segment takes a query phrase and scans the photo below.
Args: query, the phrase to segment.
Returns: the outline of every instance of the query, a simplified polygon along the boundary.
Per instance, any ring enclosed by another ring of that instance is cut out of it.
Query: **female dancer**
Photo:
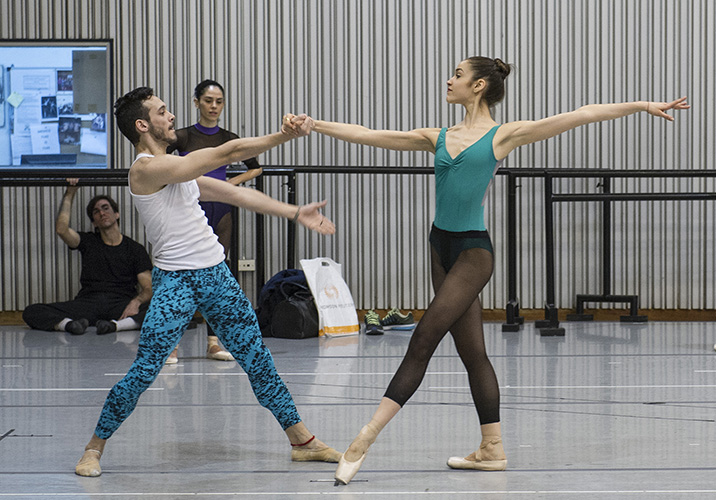
[[[191,152],[208,147],[216,147],[230,140],[237,139],[239,135],[219,127],[219,121],[225,105],[224,89],[217,81],[206,79],[195,86],[193,102],[200,114],[198,122],[194,125],[176,130],[177,140],[167,150],[168,154],[177,150],[182,157]],[[221,202],[201,201],[200,205],[205,214],[211,227],[227,255],[231,239],[232,228],[231,205]],[[233,356],[221,347],[217,337],[207,324],[207,358],[222,361],[234,361]],[[255,157],[242,160],[249,170],[228,180],[233,185],[243,184],[261,174],[262,170]],[[227,181],[227,166],[224,165],[204,175],[222,180]],[[178,360],[178,347],[167,359],[167,364],[176,364]]]
[[[465,107],[464,120],[450,128],[423,128],[405,132],[368,129],[358,125],[319,121],[307,122],[317,132],[350,142],[394,150],[428,151],[435,154],[436,212],[430,235],[431,251],[431,272],[435,296],[412,335],[407,352],[370,422],[363,427],[342,458],[335,474],[336,484],[347,484],[359,470],[369,448],[385,425],[392,419],[419,387],[433,352],[449,330],[459,355],[467,370],[472,397],[479,417],[482,439],[478,450],[464,458],[452,457],[447,461],[451,468],[486,470],[505,470],[507,462],[501,438],[498,382],[485,348],[479,295],[491,277],[493,270],[493,249],[484,222],[484,202],[486,191],[501,161],[513,150],[520,146],[544,140],[585,124],[618,118],[642,111],[672,121],[665,111],[690,108],[684,97],[671,102],[640,102],[588,105],[575,110],[536,121],[518,121],[499,125],[492,119],[491,108],[504,98],[504,79],[510,74],[510,66],[499,59],[472,57],[460,63],[447,83],[447,102]]]

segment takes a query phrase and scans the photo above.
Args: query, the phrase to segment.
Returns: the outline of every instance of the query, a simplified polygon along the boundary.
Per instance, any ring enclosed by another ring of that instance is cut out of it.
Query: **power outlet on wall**
[[[251,259],[250,260],[244,259],[240,259],[238,262],[238,269],[240,272],[249,271],[255,271],[255,260]]]

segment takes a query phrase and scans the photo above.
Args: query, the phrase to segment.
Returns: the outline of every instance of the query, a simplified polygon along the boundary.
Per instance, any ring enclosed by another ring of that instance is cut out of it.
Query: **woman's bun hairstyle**
[[[473,81],[480,79],[484,79],[487,83],[487,87],[483,95],[485,102],[491,107],[500,102],[504,97],[505,92],[504,81],[511,71],[511,66],[505,63],[499,58],[492,59],[487,57],[475,56],[467,59],[472,72]]]
[[[501,59],[497,58],[494,59],[497,71],[501,74],[503,79],[507,77],[510,74],[511,70],[511,65],[504,63]]]

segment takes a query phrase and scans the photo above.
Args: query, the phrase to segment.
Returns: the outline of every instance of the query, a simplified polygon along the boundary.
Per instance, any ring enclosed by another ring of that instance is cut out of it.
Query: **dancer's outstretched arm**
[[[289,204],[276,200],[257,190],[239,186],[235,186],[228,182],[205,176],[195,179],[200,189],[200,201],[218,201],[247,209],[255,212],[287,218],[305,226],[310,229],[321,234],[335,234],[335,225],[331,220],[322,215],[320,211],[327,203],[326,201],[312,203],[300,206]]]
[[[405,151],[435,151],[435,144],[440,130],[433,128],[422,128],[409,131],[375,130],[359,125],[308,119],[306,123],[312,125],[312,129],[316,132],[349,142],[392,150]]]
[[[513,150],[520,146],[541,141],[586,124],[615,119],[639,112],[645,111],[654,116],[672,121],[675,119],[665,112],[671,109],[678,110],[691,108],[686,101],[686,96],[671,102],[648,102],[644,101],[624,103],[604,104],[595,104],[583,106],[573,111],[560,114],[534,121],[520,121],[510,122],[502,125],[495,135],[494,144],[495,157],[501,159],[505,157]]]
[[[297,123],[293,123],[288,117],[284,117],[280,132],[263,136],[234,139],[216,147],[199,149],[185,156],[179,156],[168,154],[164,154],[148,158],[141,158],[134,163],[129,173],[132,190],[135,194],[152,194],[168,184],[184,182],[195,179],[218,167],[256,156],[294,138],[307,135],[310,131],[300,126],[303,122],[305,115],[296,116]]]

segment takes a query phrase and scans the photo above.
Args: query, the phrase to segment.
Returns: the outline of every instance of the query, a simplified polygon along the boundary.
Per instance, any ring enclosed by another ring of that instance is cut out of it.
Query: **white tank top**
[[[153,263],[156,267],[167,271],[190,270],[212,267],[224,261],[224,251],[198,202],[200,191],[196,180],[167,185],[157,192],[147,195],[139,195],[132,192],[130,183],[129,190],[146,230],[147,237],[152,246]],[[140,158],[154,156],[142,153],[137,155],[135,162]]]

